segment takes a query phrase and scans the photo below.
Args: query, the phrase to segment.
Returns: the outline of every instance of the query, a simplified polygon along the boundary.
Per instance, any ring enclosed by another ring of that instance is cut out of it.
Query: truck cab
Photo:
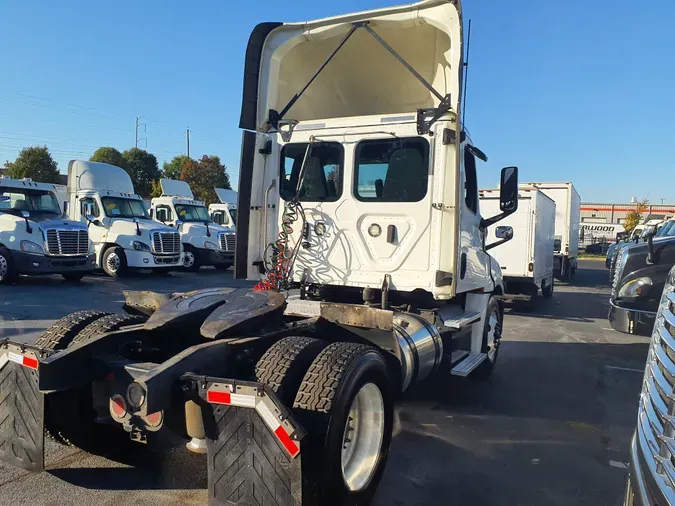
[[[0,284],[13,282],[18,274],[61,274],[66,280],[79,280],[87,273],[95,269],[94,257],[86,225],[66,219],[63,215],[57,196],[57,185],[35,182],[28,178],[20,180],[0,176]]]
[[[206,266],[210,265],[223,270],[229,269],[234,264],[235,235],[231,228],[214,223],[204,203],[195,199],[188,182],[165,179],[161,179],[162,196],[151,200],[150,214],[154,220],[171,227],[179,232],[184,252],[183,268],[190,270],[198,270],[202,265]]]
[[[217,195],[220,203],[214,203],[209,205],[209,214],[214,223],[228,227],[234,231],[236,230],[237,210],[237,192],[229,189],[215,188],[216,195]]]
[[[659,301],[669,270],[675,263],[675,218],[650,224],[645,224],[641,242],[624,246],[618,253],[613,270],[609,317],[612,327],[622,332],[647,336],[651,334],[658,307]]]
[[[113,277],[123,276],[131,269],[166,270],[181,266],[183,261],[183,253],[179,234],[175,229],[153,221],[148,214],[142,198],[135,193],[131,179],[124,169],[103,163],[74,160],[69,163],[68,181],[69,197],[69,214],[71,219],[88,225],[89,233],[94,246],[97,267]]]

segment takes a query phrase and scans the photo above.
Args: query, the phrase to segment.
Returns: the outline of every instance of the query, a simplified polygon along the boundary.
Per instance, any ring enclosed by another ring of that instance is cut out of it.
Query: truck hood
[[[207,228],[205,224],[201,223],[189,222],[184,222],[180,229],[181,233],[188,233],[192,235],[201,235],[206,236],[207,232]],[[234,231],[228,227],[223,226],[213,223],[209,223],[208,228],[212,236],[214,236],[220,233],[234,233]]]
[[[32,215],[29,217],[29,221],[32,221],[38,223],[39,227],[44,230],[55,228],[61,228],[66,227],[72,229],[78,229],[87,230],[87,225],[81,222],[55,217],[54,215],[46,216],[43,218],[38,219]]]
[[[251,35],[247,48],[242,111],[240,128],[263,131],[269,130],[270,110],[281,112],[296,94],[303,89],[326,60],[341,43],[356,23],[364,23],[389,45],[443,97],[450,96],[450,105],[455,114],[459,113],[463,66],[461,0],[425,0],[416,3],[294,24],[266,23],[257,26]],[[356,29],[302,96],[288,111],[283,119],[300,121],[341,117],[394,114],[415,112],[419,109],[437,107],[440,101],[365,28]]]
[[[111,232],[119,234],[136,234],[136,224],[133,219],[119,218],[115,218],[112,222],[110,229]],[[151,232],[157,231],[164,232],[176,232],[176,229],[151,220],[139,220],[138,225],[142,234],[146,235]]]

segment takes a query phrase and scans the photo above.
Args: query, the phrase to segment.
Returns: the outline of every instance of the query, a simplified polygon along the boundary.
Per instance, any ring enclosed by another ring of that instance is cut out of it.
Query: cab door
[[[484,231],[480,228],[481,218],[479,206],[476,158],[470,149],[467,141],[461,144],[460,173],[460,196],[459,201],[460,223],[458,256],[456,264],[456,293],[460,293],[491,288],[489,256],[484,249]]]

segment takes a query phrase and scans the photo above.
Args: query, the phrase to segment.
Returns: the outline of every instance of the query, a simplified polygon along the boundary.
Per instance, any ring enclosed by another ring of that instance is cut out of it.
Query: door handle
[[[396,242],[397,237],[397,230],[396,226],[392,224],[393,225],[388,225],[387,230],[387,242],[393,244]]]

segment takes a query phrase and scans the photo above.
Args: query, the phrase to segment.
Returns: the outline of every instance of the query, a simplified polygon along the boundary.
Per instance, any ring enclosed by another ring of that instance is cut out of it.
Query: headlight
[[[134,241],[133,244],[133,249],[137,251],[150,252],[150,246],[142,242],[138,241]]]
[[[209,241],[205,241],[204,244],[204,248],[209,249],[218,249],[218,245],[214,243]]]
[[[21,251],[31,254],[36,254],[43,255],[44,253],[43,248],[37,244],[30,241],[23,240],[20,244]]]
[[[625,298],[623,297],[631,298],[643,296],[652,284],[651,278],[647,277],[642,277],[630,281],[624,284],[620,289],[618,293],[618,298]]]

